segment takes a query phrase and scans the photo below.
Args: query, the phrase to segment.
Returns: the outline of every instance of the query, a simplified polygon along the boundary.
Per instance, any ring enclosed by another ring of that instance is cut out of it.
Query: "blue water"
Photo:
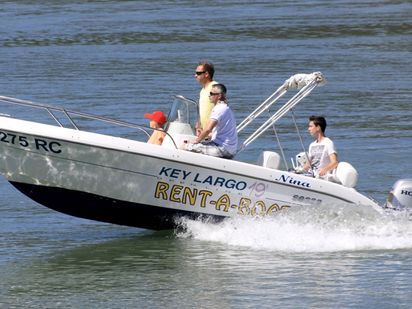
[[[335,141],[341,160],[350,162],[359,172],[358,190],[383,204],[392,184],[399,178],[411,178],[412,120],[411,96],[412,6],[411,1],[259,1],[254,3],[234,1],[198,3],[190,1],[3,1],[0,7],[0,95],[53,104],[146,125],[143,114],[158,108],[167,112],[173,93],[196,99],[200,89],[192,75],[198,60],[207,59],[216,65],[216,79],[228,86],[229,101],[239,121],[280,86],[284,80],[295,73],[321,71],[328,81],[294,110],[306,146],[312,141],[306,130],[307,116],[322,113],[328,120],[327,134]],[[188,221],[188,232],[176,231],[161,233],[94,222],[70,217],[45,208],[29,200],[0,179],[0,308],[409,308],[412,298],[412,222],[408,214],[373,214],[367,209],[332,205],[262,221],[232,220],[217,226]],[[261,150],[278,150],[274,134],[269,132],[239,155],[239,159],[254,162]],[[278,126],[287,158],[301,151],[288,115]]]

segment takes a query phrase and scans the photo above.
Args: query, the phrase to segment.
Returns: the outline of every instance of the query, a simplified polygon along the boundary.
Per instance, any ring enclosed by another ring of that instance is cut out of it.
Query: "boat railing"
[[[51,117],[59,126],[64,128],[66,127],[59,118],[56,114],[61,113],[67,118],[69,122],[75,130],[80,130],[78,125],[73,117],[74,116],[81,117],[79,118],[94,120],[119,126],[138,130],[142,132],[149,138],[151,134],[148,132],[155,129],[146,126],[124,121],[110,118],[77,111],[71,110],[57,106],[40,103],[4,96],[0,96],[0,102],[15,105],[25,106],[46,111]],[[175,146],[177,149],[177,146],[174,141],[172,137],[169,135]]]
[[[288,79],[271,95],[237,126],[237,131],[240,132],[263,113],[287,93],[289,89],[301,89],[272,115],[259,127],[250,135],[245,139],[238,152],[242,151],[246,147],[260,136],[264,132],[273,125],[302,100],[312,92],[314,88],[327,82],[321,72],[316,72],[309,74],[295,74]]]

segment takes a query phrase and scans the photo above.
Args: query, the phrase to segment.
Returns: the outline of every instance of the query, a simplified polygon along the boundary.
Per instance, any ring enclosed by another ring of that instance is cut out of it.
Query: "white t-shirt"
[[[214,128],[212,132],[212,141],[219,145],[224,147],[229,153],[234,154],[236,153],[237,149],[238,138],[236,128],[236,121],[233,112],[227,104],[221,102],[216,104],[211,113],[210,118],[216,120],[217,124]]]
[[[336,150],[333,141],[327,137],[324,137],[319,144],[316,140],[310,144],[309,149],[309,157],[311,161],[311,165],[313,170],[316,171],[321,168],[327,166],[330,162],[329,156],[334,153],[336,153]]]

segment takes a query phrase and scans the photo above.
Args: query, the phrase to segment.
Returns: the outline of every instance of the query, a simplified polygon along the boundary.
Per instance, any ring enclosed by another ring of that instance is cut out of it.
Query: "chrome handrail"
[[[144,129],[145,126],[140,125],[128,122],[91,114],[66,109],[61,107],[40,103],[3,96],[0,96],[0,101],[2,102],[24,106],[28,106],[34,108],[43,109],[47,111],[60,127],[65,127],[57,118],[53,113],[53,111],[61,112],[68,118],[70,122],[76,130],[80,130],[79,129],[76,124],[71,115],[75,115],[83,118],[101,121],[104,122],[141,130],[149,136],[151,135]]]
[[[152,135],[146,130],[159,130],[150,127],[120,120],[115,119],[72,110],[70,110],[57,106],[40,103],[4,96],[0,96],[0,102],[12,104],[46,110],[52,118],[60,127],[64,128],[65,126],[58,119],[53,112],[62,112],[68,119],[71,124],[76,130],[80,130],[71,115],[75,115],[87,119],[95,120],[116,125],[133,129],[137,129],[141,131],[147,135],[148,138]],[[172,136],[168,132],[162,131],[170,137],[176,149],[178,148]],[[190,102],[193,100],[183,98]]]

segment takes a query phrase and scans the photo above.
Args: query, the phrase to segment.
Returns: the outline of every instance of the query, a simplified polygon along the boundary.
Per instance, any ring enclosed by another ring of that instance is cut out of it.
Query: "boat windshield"
[[[198,119],[198,105],[196,101],[191,100],[179,95],[177,95],[172,97],[173,101],[168,117],[168,125],[166,130],[169,128],[171,123],[185,123],[189,124],[193,129]]]

